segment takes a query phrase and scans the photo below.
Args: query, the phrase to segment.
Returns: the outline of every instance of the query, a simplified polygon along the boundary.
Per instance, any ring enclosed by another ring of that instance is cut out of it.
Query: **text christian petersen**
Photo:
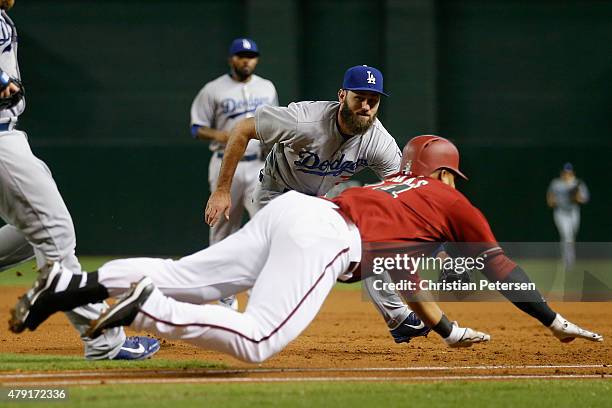
[[[493,281],[482,279],[477,282],[472,282],[468,279],[463,281],[459,280],[449,281],[444,280],[436,281],[418,278],[415,275],[417,271],[434,270],[452,270],[458,275],[475,271],[482,271],[485,266],[485,259],[481,257],[436,257],[420,255],[416,257],[405,254],[396,254],[395,256],[385,257],[375,257],[372,261],[372,272],[375,276],[387,272],[393,272],[393,282],[387,282],[380,279],[374,279],[372,283],[374,290],[411,291],[421,290],[438,291],[470,291],[485,290],[522,291],[535,290],[535,283],[516,283]],[[398,279],[398,272],[408,274],[409,279]]]

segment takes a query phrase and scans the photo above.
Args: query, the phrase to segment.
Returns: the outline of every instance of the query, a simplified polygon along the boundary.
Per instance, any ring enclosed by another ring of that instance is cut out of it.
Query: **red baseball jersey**
[[[399,175],[387,179],[379,184],[362,187],[349,188],[332,200],[341,210],[358,227],[364,243],[379,242],[415,241],[436,242],[463,242],[484,243],[473,248],[477,252],[481,252],[499,246],[486,219],[480,211],[460,192],[436,179],[421,176]],[[517,265],[504,256],[494,256],[489,263],[497,276],[504,276]],[[473,253],[469,256],[477,256],[479,253]]]

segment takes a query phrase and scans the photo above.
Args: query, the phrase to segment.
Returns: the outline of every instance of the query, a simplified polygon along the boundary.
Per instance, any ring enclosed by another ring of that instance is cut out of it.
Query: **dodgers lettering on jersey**
[[[227,119],[232,119],[254,113],[257,107],[263,105],[277,105],[277,103],[268,96],[264,97],[257,97],[249,96],[249,99],[242,99],[238,100],[233,98],[226,98],[221,101],[222,115],[226,115]]]
[[[204,126],[223,131],[230,131],[237,122],[245,118],[253,116],[255,111],[260,105],[278,105],[277,93],[273,83],[254,74],[246,84],[235,80],[227,73],[206,84],[200,91],[192,103],[191,112],[191,125]],[[245,155],[256,154],[261,150],[257,141],[249,141]],[[214,151],[222,151],[225,145],[215,142],[210,142],[210,149]]]
[[[0,69],[11,77],[20,79],[19,69],[17,59],[17,41],[18,37],[16,28],[12,21],[3,9],[0,13]],[[25,109],[25,99],[22,99],[15,107],[0,111],[0,123],[17,122],[18,117]]]
[[[339,107],[339,102],[320,101],[291,103],[288,107],[273,107],[267,106],[258,108],[255,114],[257,136],[266,147],[272,147],[263,171],[262,189],[274,192],[283,192],[287,190],[294,190],[311,195],[324,195],[337,183],[344,181],[365,168],[371,168],[381,179],[398,171],[401,159],[401,152],[395,140],[386,130],[377,118],[374,123],[365,133],[348,138],[344,138],[337,129],[336,118]]]
[[[299,160],[293,161],[297,171],[304,173],[322,176],[328,176],[330,175],[335,177],[343,175],[346,176],[355,174],[355,173],[359,167],[364,168],[368,166],[367,160],[363,159],[357,159],[357,161],[346,160],[346,155],[343,153],[340,157],[335,160],[322,160],[316,152],[308,151],[303,151],[298,154]]]

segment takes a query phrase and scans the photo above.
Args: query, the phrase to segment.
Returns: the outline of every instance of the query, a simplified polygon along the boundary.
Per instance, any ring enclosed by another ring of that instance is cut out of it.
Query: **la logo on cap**
[[[370,84],[376,84],[376,79],[374,75],[372,75],[371,71],[367,71],[368,76],[367,78],[367,82]]]
[[[251,45],[249,41],[245,39],[243,39],[242,42],[243,48],[250,49],[251,49]]]

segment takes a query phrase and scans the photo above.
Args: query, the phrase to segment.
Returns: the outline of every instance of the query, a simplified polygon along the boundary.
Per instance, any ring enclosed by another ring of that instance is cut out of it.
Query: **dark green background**
[[[433,132],[454,139],[462,152],[462,167],[472,180],[460,187],[488,217],[500,241],[546,241],[558,238],[543,196],[549,182],[565,161],[571,161],[592,190],[592,202],[584,208],[581,241],[609,241],[611,192],[608,182],[612,149],[612,1],[408,1],[392,0],[316,1],[278,0],[242,1],[66,1],[19,0],[10,14],[19,28],[20,67],[27,90],[28,107],[19,126],[28,132],[33,150],[50,165],[76,223],[80,254],[184,254],[206,246],[208,231],[202,220],[202,209],[208,196],[207,169],[209,154],[206,144],[192,140],[189,133],[189,110],[193,97],[205,83],[226,71],[226,50],[233,37],[252,35],[263,53],[257,73],[276,82],[282,104],[304,99],[335,99],[345,68],[359,63],[381,67],[390,97],[382,103],[381,118],[401,146],[412,136]]]

